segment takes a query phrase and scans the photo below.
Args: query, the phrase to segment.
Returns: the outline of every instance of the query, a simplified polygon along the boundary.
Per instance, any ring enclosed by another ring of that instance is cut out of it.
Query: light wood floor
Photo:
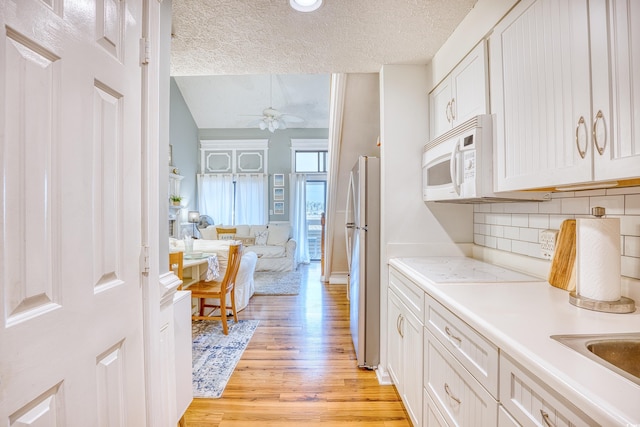
[[[296,296],[253,296],[247,308],[239,313],[240,319],[259,319],[260,323],[228,383],[222,397],[218,399],[195,398],[184,417],[188,427],[213,426],[227,427],[250,426],[270,427],[309,426],[389,427],[412,426],[393,386],[379,386],[375,372],[357,368],[349,330],[349,310],[345,285],[328,285],[320,282],[320,267],[316,262],[309,266],[300,294]]]

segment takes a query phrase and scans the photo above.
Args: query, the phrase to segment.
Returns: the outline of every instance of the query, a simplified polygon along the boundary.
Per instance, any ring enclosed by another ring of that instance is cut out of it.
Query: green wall
[[[182,204],[188,207],[188,210],[197,210],[197,205],[196,176],[198,171],[199,151],[198,128],[178,87],[174,79],[171,77],[170,90],[170,118],[169,122],[170,144],[172,145],[173,165],[179,170],[179,174],[184,177],[181,183],[180,192],[183,199]]]

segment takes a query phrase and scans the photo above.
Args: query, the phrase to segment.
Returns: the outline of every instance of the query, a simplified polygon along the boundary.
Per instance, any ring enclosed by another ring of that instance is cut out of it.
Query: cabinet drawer
[[[498,403],[480,384],[442,345],[429,331],[425,329],[425,370],[424,387],[450,426],[484,427],[497,426],[498,408]]]
[[[433,400],[425,389],[423,391],[423,427],[448,427],[448,425],[437,407]]]
[[[502,405],[499,406],[498,421],[498,427],[519,427],[519,425],[511,416],[505,409]]]
[[[425,294],[423,290],[413,283],[401,273],[392,267],[390,268],[389,285],[399,298],[413,314],[414,314],[420,319],[424,319],[423,311]]]
[[[522,368],[503,352],[500,357],[500,402],[521,426],[545,426],[549,425],[560,426],[597,426],[598,424],[561,396],[549,389]]]
[[[498,396],[498,371],[499,355],[498,348],[430,296],[426,294],[425,301],[425,315],[424,324],[429,330],[456,358],[497,400]]]

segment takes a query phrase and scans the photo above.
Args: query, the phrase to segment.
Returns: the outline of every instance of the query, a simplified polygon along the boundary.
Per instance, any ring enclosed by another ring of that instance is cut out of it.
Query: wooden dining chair
[[[183,252],[173,252],[169,254],[169,267],[170,271],[174,271],[177,277],[181,280],[183,280]],[[183,287],[181,286],[178,288],[180,289]]]
[[[230,245],[226,270],[224,277],[221,281],[217,281],[207,282],[202,280],[193,284],[188,288],[191,292],[192,298],[200,298],[200,303],[199,314],[191,316],[193,320],[222,320],[223,334],[228,335],[227,314],[227,309],[231,308],[233,316],[235,322],[238,322],[235,298],[235,284],[239,269],[242,252],[242,243]],[[205,303],[205,299],[218,299],[219,305]],[[218,307],[220,310],[220,315],[212,315]],[[231,307],[228,307],[227,298],[228,294],[230,298]],[[205,313],[206,308],[210,308],[209,313]]]

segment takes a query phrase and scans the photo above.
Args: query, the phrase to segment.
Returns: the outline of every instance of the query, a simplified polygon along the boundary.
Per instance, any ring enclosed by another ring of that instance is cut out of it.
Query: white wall
[[[330,166],[338,168],[336,189],[336,211],[327,218],[333,218],[334,224],[331,265],[329,270],[331,274],[330,282],[339,283],[344,281],[348,272],[344,227],[346,200],[350,172],[359,155],[365,155],[379,157],[380,152],[376,142],[380,131],[379,84],[379,77],[377,73],[369,73],[367,74],[348,74],[346,82],[341,146],[339,156],[339,164]]]
[[[463,205],[423,204],[421,186],[421,159],[422,149],[428,138],[428,70],[426,66],[416,65],[384,65],[380,74],[381,158],[381,257],[380,261],[381,275],[381,360],[379,374],[384,381],[386,375],[386,350],[387,346],[386,323],[388,272],[387,258],[405,255],[415,256],[428,255],[463,254],[458,243],[471,243],[473,238],[472,221],[472,207]]]

